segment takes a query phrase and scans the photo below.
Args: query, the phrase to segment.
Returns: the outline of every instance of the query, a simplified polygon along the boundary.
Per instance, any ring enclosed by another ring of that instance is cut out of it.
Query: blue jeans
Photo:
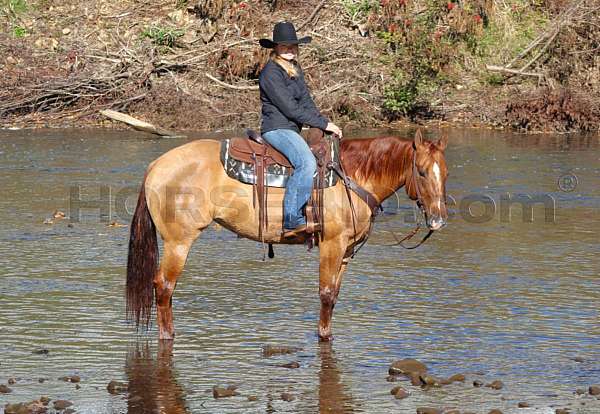
[[[289,178],[287,182],[284,200],[284,229],[292,229],[307,223],[302,211],[302,209],[309,199],[312,191],[313,183],[313,179],[316,169],[316,160],[305,140],[299,134],[292,130],[284,129],[277,129],[263,134],[263,138],[275,148],[286,156],[294,168],[294,172]]]

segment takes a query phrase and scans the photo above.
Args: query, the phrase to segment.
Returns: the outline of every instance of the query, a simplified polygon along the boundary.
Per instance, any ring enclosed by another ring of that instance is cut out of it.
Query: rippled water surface
[[[128,227],[107,226],[111,221],[128,224],[129,218],[118,199],[131,209],[147,164],[162,153],[187,141],[153,138],[136,132],[74,131],[3,131],[0,139],[0,384],[16,377],[10,394],[0,394],[0,405],[47,397],[71,400],[79,413],[273,413],[414,413],[417,406],[452,407],[483,414],[495,407],[510,412],[554,413],[554,407],[570,407],[575,413],[600,413],[600,400],[572,395],[576,389],[600,383],[600,243],[600,141],[598,137],[526,136],[475,130],[450,130],[448,194],[457,202],[448,226],[415,251],[386,246],[394,240],[389,231],[409,232],[412,205],[403,194],[398,204],[390,199],[370,241],[348,267],[334,318],[334,344],[319,345],[315,336],[319,305],[317,251],[309,253],[301,246],[276,247],[276,259],[262,263],[260,245],[212,226],[195,244],[173,298],[177,338],[172,346],[158,343],[155,326],[146,334],[138,334],[124,321],[124,291]],[[385,381],[390,362],[403,358],[416,358],[427,364],[434,375],[467,374],[467,382],[424,391],[401,382],[413,395],[399,402],[388,393],[394,384]],[[534,209],[533,222],[523,222],[519,206],[513,206],[510,219],[502,215],[501,197],[506,194],[540,196],[550,204],[547,212],[540,203]],[[102,208],[82,208],[77,223],[67,219],[43,223],[56,210],[72,213],[73,199],[99,200],[104,188],[110,188],[111,201],[95,203]],[[261,350],[266,343],[302,347],[296,354],[263,358]],[[215,385],[238,385],[239,396],[215,401],[210,390]],[[110,380],[129,382],[130,393],[111,396],[105,388]],[[567,173],[577,177],[576,188],[565,191],[558,189],[559,178]],[[498,379],[506,385],[499,391],[471,386],[474,379],[488,382]],[[57,378],[75,374],[81,377],[80,389]],[[297,360],[301,368],[290,370],[278,365]],[[293,402],[281,401],[283,391],[295,395]],[[524,400],[537,410],[515,408]],[[484,206],[495,207],[487,219]]]

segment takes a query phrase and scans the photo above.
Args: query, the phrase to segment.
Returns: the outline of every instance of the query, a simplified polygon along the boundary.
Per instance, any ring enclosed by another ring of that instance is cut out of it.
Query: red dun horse
[[[174,330],[172,308],[172,295],[193,243],[203,230],[214,221],[243,237],[258,240],[258,212],[253,205],[253,187],[235,180],[226,175],[219,158],[220,142],[212,140],[197,140],[170,150],[149,165],[141,189],[131,226],[127,273],[127,317],[138,324],[148,325],[156,296],[157,321],[160,339],[174,339]],[[418,131],[414,143],[395,137],[350,140],[341,141],[341,161],[347,174],[376,198],[379,203],[404,186],[409,197],[421,204],[429,230],[437,230],[443,226],[447,218],[445,186],[447,171],[444,153],[447,142],[446,136],[436,143],[425,141]],[[366,238],[370,229],[372,211],[362,199],[352,192],[355,215],[354,220],[344,184],[340,181],[336,186],[324,190],[324,237],[319,243],[320,269],[319,292],[321,303],[320,319],[318,327],[319,338],[324,341],[332,340],[332,317],[345,269],[355,245]],[[270,188],[268,195],[268,224],[264,237],[267,243],[304,243],[303,238],[289,240],[281,238],[284,189]],[[164,242],[163,257],[159,264],[157,229]]]

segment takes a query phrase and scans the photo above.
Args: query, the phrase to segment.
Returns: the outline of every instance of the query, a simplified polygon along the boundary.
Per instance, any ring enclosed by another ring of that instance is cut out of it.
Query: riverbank
[[[89,2],[83,7],[75,0],[52,5],[45,1],[3,0],[0,4],[0,24],[5,29],[0,36],[0,127],[48,127],[115,126],[98,114],[101,109],[115,109],[172,130],[226,130],[260,126],[260,106],[256,81],[269,52],[256,45],[259,38],[269,37],[274,21],[293,20],[302,35],[311,35],[314,42],[301,48],[301,61],[316,102],[326,115],[347,129],[397,126],[399,122],[443,123],[514,129],[526,132],[597,131],[600,124],[600,57],[595,53],[600,43],[600,29],[592,22],[600,17],[599,0],[522,2],[471,1],[451,2],[430,0],[406,1],[243,1],[217,0],[158,2]]]

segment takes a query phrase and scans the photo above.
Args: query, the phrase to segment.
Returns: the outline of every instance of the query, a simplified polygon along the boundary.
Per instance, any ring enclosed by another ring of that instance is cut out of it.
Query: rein
[[[390,246],[395,246],[399,245],[405,249],[410,250],[415,249],[420,246],[433,234],[433,230],[430,229],[428,232],[419,243],[413,246],[405,246],[404,243],[405,241],[409,240],[417,234],[421,227],[421,222],[418,222],[416,228],[399,241],[396,235],[392,232],[393,237],[396,239],[396,243]],[[418,183],[417,177],[416,156],[416,148],[413,152],[412,173],[412,179],[417,197],[416,203],[424,217],[425,211],[423,204],[421,193]]]
[[[383,209],[375,196],[367,190],[362,187],[346,174],[341,164],[332,161],[326,167],[332,170],[341,178],[346,190],[346,192],[351,209],[351,214],[353,223],[353,250],[350,256],[352,259],[365,244],[369,237],[376,217]],[[350,191],[354,192],[368,205],[371,210],[371,213],[369,227],[364,238],[357,247],[354,247],[357,243],[356,236],[356,214]],[[337,135],[335,139],[339,139]]]

